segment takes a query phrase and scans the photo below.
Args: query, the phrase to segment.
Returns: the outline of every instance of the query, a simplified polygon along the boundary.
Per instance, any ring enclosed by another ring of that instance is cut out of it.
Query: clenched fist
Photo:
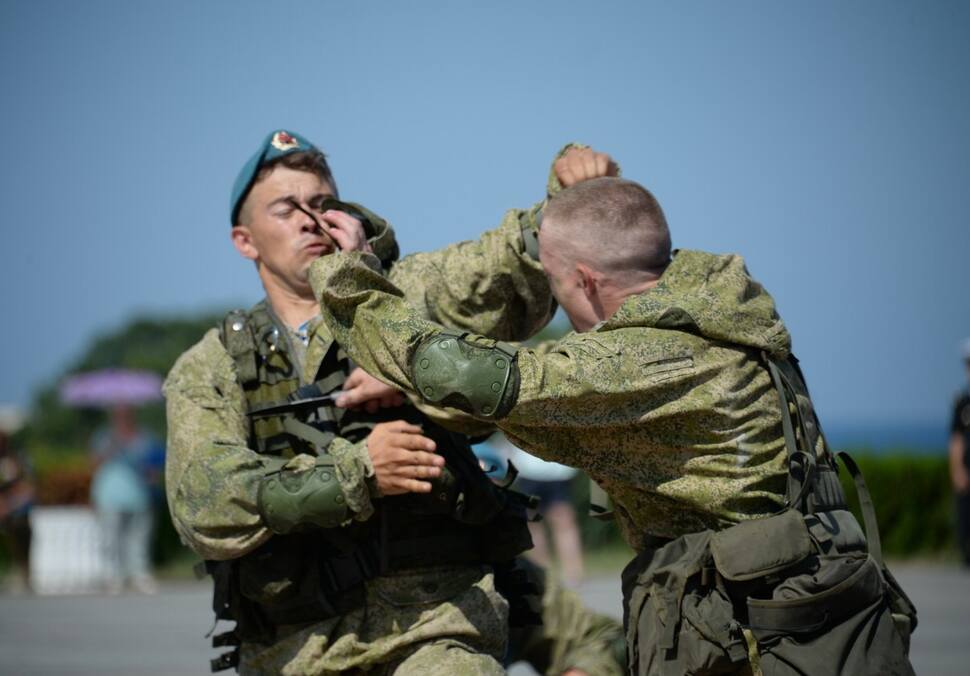
[[[596,151],[590,148],[571,148],[554,163],[554,171],[561,185],[566,188],[586,180],[607,176],[618,176],[618,167],[608,154]]]

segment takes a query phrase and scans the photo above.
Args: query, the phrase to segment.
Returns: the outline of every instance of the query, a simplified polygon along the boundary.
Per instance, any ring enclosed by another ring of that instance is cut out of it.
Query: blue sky
[[[394,222],[405,252],[439,247],[493,226],[504,210],[540,199],[550,158],[566,140],[582,140],[615,155],[627,175],[653,189],[665,207],[677,247],[739,252],[774,296],[792,332],[824,420],[944,421],[952,394],[964,381],[957,345],[970,333],[970,231],[965,200],[970,182],[970,5],[964,3],[836,2],[412,2],[5,2],[0,5],[0,120],[6,133],[7,160],[0,169],[0,276],[2,308],[0,401],[28,402],[31,392],[75,358],[94,334],[118,327],[135,312],[177,313],[251,304],[260,294],[254,270],[229,246],[228,191],[237,170],[271,127],[291,127],[328,151],[344,197],[365,203]]]

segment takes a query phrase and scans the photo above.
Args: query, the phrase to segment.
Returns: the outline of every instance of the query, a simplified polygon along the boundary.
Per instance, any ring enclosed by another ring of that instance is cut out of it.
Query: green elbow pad
[[[510,411],[518,395],[519,374],[515,348],[509,345],[480,337],[443,331],[423,341],[415,352],[411,366],[413,383],[424,400],[433,405],[452,407],[483,418],[502,418]]]
[[[283,534],[289,532],[299,525],[310,524],[326,528],[338,527],[351,516],[330,458],[320,458],[312,469],[305,471],[283,469],[269,473],[261,480],[258,491],[258,508],[265,523],[273,532]]]

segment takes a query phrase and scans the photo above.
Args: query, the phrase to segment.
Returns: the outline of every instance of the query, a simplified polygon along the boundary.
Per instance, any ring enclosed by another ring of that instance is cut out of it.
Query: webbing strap
[[[828,439],[823,432],[822,426],[817,414],[814,410],[814,405],[812,411],[819,439],[821,439],[823,447],[823,453],[834,462],[834,455],[828,443]],[[799,360],[790,354],[789,363],[799,378],[807,396],[811,399],[811,395],[808,388],[807,381],[801,368]]]
[[[325,451],[333,441],[336,435],[332,432],[326,432],[299,420],[292,416],[287,416],[283,418],[283,426],[284,430],[292,435],[304,440],[319,447],[320,451]]]
[[[796,395],[793,388],[781,371],[768,355],[763,354],[779,397],[783,430],[788,457],[789,469],[788,477],[789,485],[788,493],[789,505],[804,512],[799,505],[804,501],[807,494],[812,488],[815,476],[816,460],[814,449],[809,441],[805,424],[801,417]],[[804,443],[809,448],[805,450],[799,449],[789,406],[789,394],[794,405]],[[804,467],[804,476],[799,481],[791,470],[800,458]]]
[[[240,651],[238,647],[232,651],[224,653],[218,657],[210,660],[210,668],[213,673],[226,670],[232,668],[238,668],[240,655]]]
[[[258,372],[256,360],[256,344],[250,323],[248,314],[243,310],[234,310],[225,317],[222,329],[222,340],[235,365],[240,383],[245,386],[258,380]]]
[[[853,478],[856,488],[863,517],[870,556],[883,568],[883,561],[880,535],[874,505],[860,469],[854,460],[844,451],[837,454]]]
[[[763,676],[763,672],[761,668],[760,654],[758,649],[757,640],[750,628],[744,627],[742,631],[748,650],[747,656],[751,671],[751,676]]]
[[[290,413],[311,408],[318,408],[326,404],[332,404],[337,397],[339,393],[331,393],[273,402],[252,408],[249,412],[250,417],[266,417],[280,415],[286,413]]]
[[[766,354],[765,359],[767,364],[775,387],[778,394],[782,411],[782,419],[783,431],[789,458],[793,457],[798,451],[788,400],[779,369],[770,358]]]

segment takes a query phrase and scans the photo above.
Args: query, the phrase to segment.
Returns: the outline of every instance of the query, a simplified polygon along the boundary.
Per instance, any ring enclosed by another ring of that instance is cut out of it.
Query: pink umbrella
[[[68,405],[81,406],[115,406],[122,405],[135,406],[157,401],[162,398],[161,386],[163,381],[160,376],[152,372],[146,371],[122,369],[105,369],[97,371],[81,373],[70,376],[61,384],[60,391],[61,400]]]

